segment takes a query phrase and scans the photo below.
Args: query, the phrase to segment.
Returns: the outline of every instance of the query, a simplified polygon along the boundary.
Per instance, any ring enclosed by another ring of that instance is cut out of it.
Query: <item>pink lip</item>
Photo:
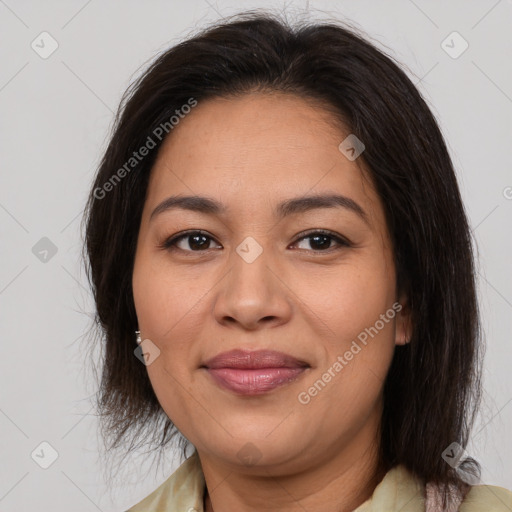
[[[268,350],[252,351],[234,350],[222,353],[209,360],[203,365],[216,383],[224,388],[243,395],[256,395],[265,393],[297,379],[310,365],[284,353]]]

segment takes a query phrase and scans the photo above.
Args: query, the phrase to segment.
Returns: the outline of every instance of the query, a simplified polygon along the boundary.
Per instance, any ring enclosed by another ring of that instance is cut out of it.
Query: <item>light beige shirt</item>
[[[126,512],[204,512],[203,501],[205,490],[205,481],[197,451],[192,454],[166,481],[147,497],[131,508]],[[424,512],[426,508],[425,498],[426,494],[425,486],[403,466],[396,466],[386,473],[383,479],[374,490],[372,497],[358,507],[354,512]],[[488,485],[478,485],[472,487],[460,506],[459,512],[512,512],[512,492],[500,487]],[[429,499],[428,510],[441,511],[441,508]]]

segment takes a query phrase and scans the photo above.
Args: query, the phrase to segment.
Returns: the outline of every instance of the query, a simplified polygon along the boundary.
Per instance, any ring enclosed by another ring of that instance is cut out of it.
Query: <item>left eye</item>
[[[210,249],[209,245],[214,239],[202,231],[190,231],[172,237],[166,240],[160,247],[169,250],[173,250],[177,248],[186,252],[203,252]],[[309,240],[310,248],[313,248],[315,252],[327,251],[332,249],[331,242],[334,241],[339,247],[349,247],[350,245],[346,240],[337,235],[328,231],[318,230],[306,234],[301,232],[302,236],[295,241],[292,246],[303,240]],[[189,245],[190,250],[179,245],[182,241]]]
[[[332,249],[331,244],[330,246],[331,241],[335,241],[338,246],[345,247],[349,247],[350,244],[345,240],[331,232],[321,230],[323,231],[319,231],[311,232],[300,238],[294,243],[296,243],[302,240],[309,240],[310,247],[315,247],[320,250],[313,251],[317,252],[326,251]]]

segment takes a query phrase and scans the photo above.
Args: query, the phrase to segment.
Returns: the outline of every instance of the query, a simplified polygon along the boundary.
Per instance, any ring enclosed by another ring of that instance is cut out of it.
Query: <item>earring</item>
[[[140,331],[136,330],[138,331],[135,331],[136,337],[136,341],[139,346],[142,342],[141,338]]]

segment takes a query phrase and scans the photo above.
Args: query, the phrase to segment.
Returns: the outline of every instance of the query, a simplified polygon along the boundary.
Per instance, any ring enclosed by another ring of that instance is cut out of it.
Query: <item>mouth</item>
[[[267,393],[277,388],[297,380],[311,365],[294,357],[280,352],[266,350],[252,351],[234,350],[229,352],[222,353],[205,362],[201,367],[206,370],[216,384],[223,388],[241,395],[259,395]]]

